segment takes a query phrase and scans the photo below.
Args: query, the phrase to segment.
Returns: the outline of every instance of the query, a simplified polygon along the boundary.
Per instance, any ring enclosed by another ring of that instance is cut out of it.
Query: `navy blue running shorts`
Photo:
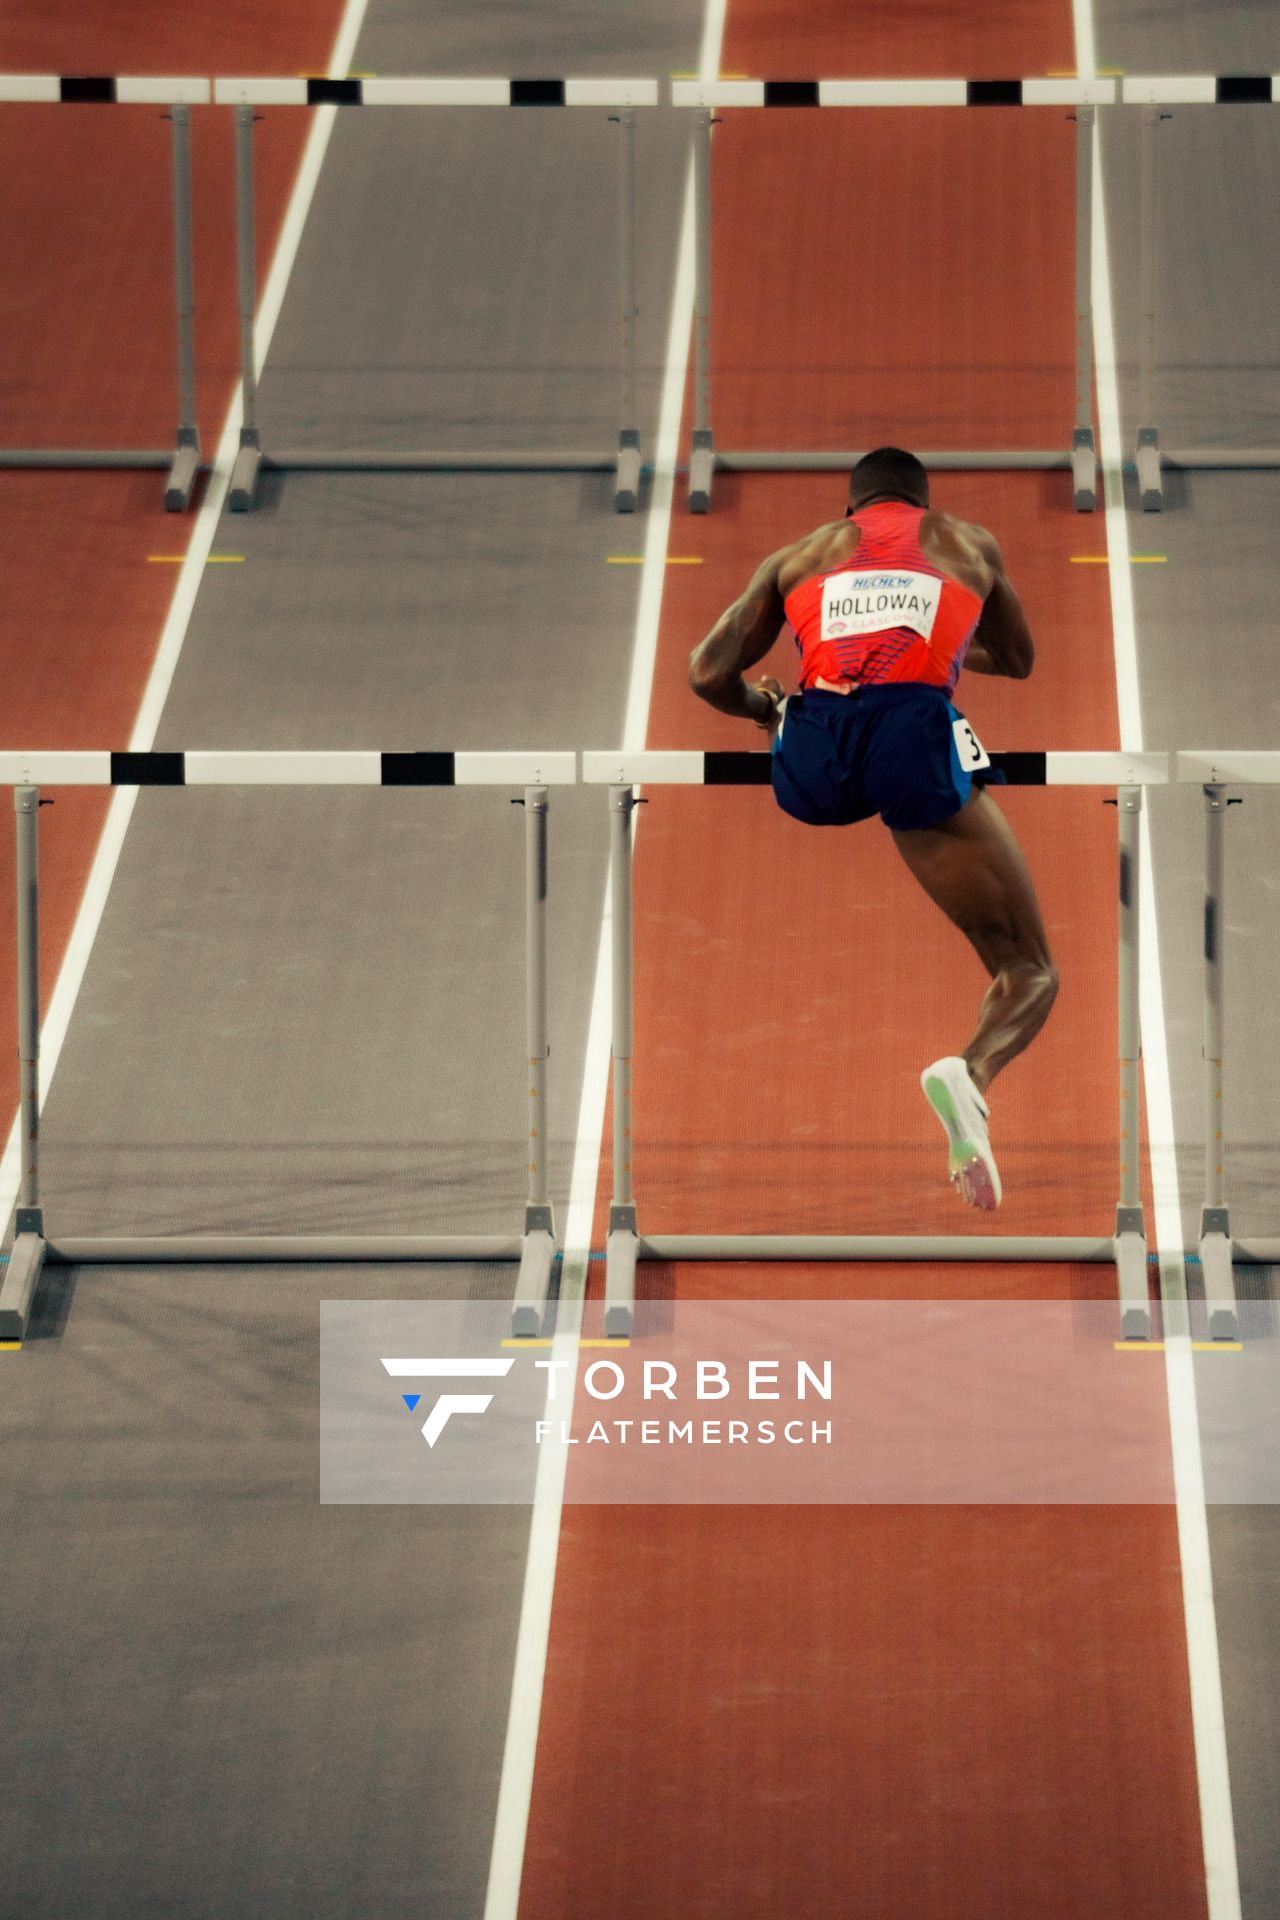
[[[877,814],[894,831],[938,826],[965,806],[974,783],[1003,782],[1003,775],[992,770],[975,735],[941,688],[914,683],[881,683],[858,689],[848,695],[813,688],[790,696],[773,749],[772,782],[775,797],[785,812],[808,825],[849,825]]]

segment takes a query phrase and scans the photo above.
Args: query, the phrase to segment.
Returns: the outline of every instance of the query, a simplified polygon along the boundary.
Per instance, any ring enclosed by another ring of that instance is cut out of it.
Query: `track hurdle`
[[[658,104],[656,80],[377,78],[324,79],[228,78],[214,81],[214,101],[234,107],[241,378],[244,408],[239,451],[231,477],[227,503],[233,512],[253,508],[260,471],[612,471],[615,475],[615,509],[632,513],[637,505],[641,471],[636,354],[635,109]],[[436,449],[389,452],[370,449],[319,451],[264,448],[258,412],[258,373],[254,340],[256,303],[253,130],[257,108],[265,106],[576,107],[613,108],[610,119],[620,127],[620,425],[617,452]]]
[[[1,75],[0,102],[83,104],[138,104],[167,107],[172,131],[172,186],[177,342],[178,422],[173,450],[17,448],[0,449],[0,468],[47,469],[168,469],[163,502],[168,511],[186,511],[201,464],[195,405],[194,300],[191,189],[190,109],[193,104],[209,103],[212,83],[200,78],[16,75]]]
[[[860,450],[724,450],[715,445],[711,415],[710,370],[711,288],[711,146],[717,108],[844,108],[1073,106],[1077,129],[1076,156],[1075,344],[1076,348],[1075,421],[1069,440],[1059,449],[933,450],[918,456],[935,471],[1070,470],[1076,511],[1093,511],[1097,503],[1097,466],[1093,417],[1093,335],[1091,270],[1094,119],[1097,105],[1115,102],[1114,79],[1040,79],[1016,80],[812,80],[676,81],[672,86],[673,105],[697,109],[695,140],[695,195],[697,234],[695,310],[695,416],[689,475],[690,511],[709,511],[715,471],[846,471],[860,458]]]
[[[1122,81],[1122,101],[1142,105],[1141,156],[1141,222],[1139,260],[1141,325],[1139,425],[1135,450],[1142,511],[1159,512],[1164,506],[1163,470],[1171,467],[1192,470],[1280,470],[1280,446],[1245,449],[1205,446],[1166,451],[1161,448],[1157,404],[1157,319],[1159,284],[1159,124],[1174,117],[1167,109],[1176,105],[1253,105],[1280,102],[1280,76],[1191,76],[1131,76]]]
[[[45,1264],[194,1264],[260,1262],[518,1261],[513,1300],[513,1332],[537,1331],[548,1292],[557,1243],[545,1161],[547,1071],[546,920],[549,789],[576,783],[576,756],[570,752],[0,752],[0,783],[13,785],[17,842],[18,1017],[20,1076],[19,1135],[21,1158],[12,1250],[0,1291],[0,1340],[25,1339],[37,1283]],[[127,1238],[53,1237],[47,1232],[40,1192],[39,1125],[38,815],[42,786],[225,786],[521,787],[525,812],[527,1061],[520,1066],[528,1087],[528,1185],[523,1230],[519,1235],[408,1235],[176,1236]]]
[[[1280,786],[1280,751],[1186,750],[1175,754],[1175,779],[1180,783],[1202,786],[1205,805],[1206,845],[1204,913],[1204,1197],[1201,1214],[1199,1247],[1211,1337],[1233,1337],[1237,1311],[1232,1264],[1280,1264],[1280,1237],[1242,1240],[1232,1236],[1226,1190],[1226,1117],[1224,953],[1226,922],[1225,820],[1228,808],[1241,799],[1226,790],[1237,785]]]
[[[1122,1338],[1148,1338],[1151,1325],[1139,1145],[1139,892],[1140,828],[1144,789],[1170,781],[1167,753],[991,753],[991,761],[1013,785],[1099,785],[1117,788],[1119,937],[1118,942],[1118,1193],[1114,1234],[1108,1238],[994,1235],[899,1236],[737,1235],[645,1235],[639,1227],[631,1157],[633,1126],[633,1057],[632,817],[638,785],[768,786],[771,778],[768,752],[584,752],[583,782],[609,787],[613,986],[613,1189],[607,1245],[605,1331],[609,1337],[629,1335],[634,1321],[636,1265],[640,1260],[1115,1262]]]

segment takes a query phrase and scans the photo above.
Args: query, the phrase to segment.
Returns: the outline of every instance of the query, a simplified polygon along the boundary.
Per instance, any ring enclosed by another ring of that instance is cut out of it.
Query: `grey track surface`
[[[1280,193],[1280,124],[1276,109],[1179,108],[1161,130],[1162,261],[1157,422],[1165,444],[1275,445],[1280,434],[1280,336],[1272,210]],[[1130,521],[1134,550],[1168,554],[1168,564],[1134,570],[1144,736],[1149,744],[1280,748],[1280,704],[1275,681],[1275,601],[1280,582],[1275,533],[1280,516],[1280,473],[1212,474],[1171,475],[1168,512]],[[1272,1508],[1216,1508],[1209,1519],[1243,1909],[1247,1920],[1269,1920],[1280,1908],[1280,1639],[1275,1598],[1280,1587],[1280,1515]],[[1229,1194],[1233,1229],[1242,1235],[1280,1232],[1280,1141],[1273,1090],[1280,1057],[1274,986],[1280,911],[1275,852],[1280,841],[1280,794],[1250,788],[1228,819],[1228,902],[1226,914]],[[1185,1229],[1193,1245],[1203,1184],[1200,1060],[1204,804],[1195,788],[1162,796],[1150,813]],[[1145,0],[1097,8],[1099,61],[1135,72],[1269,73],[1280,69],[1280,24],[1273,6]],[[1122,400],[1126,436],[1137,430],[1137,116],[1105,116],[1104,149],[1118,337],[1131,362]],[[1240,1292],[1271,1293],[1271,1273],[1238,1269]]]
[[[319,1507],[316,1382],[319,1300],[501,1294],[514,1269],[84,1271],[49,1275],[33,1339],[6,1362],[2,1403],[6,1697],[0,1716],[5,1851],[0,1920],[124,1917],[478,1920],[482,1912],[527,1541],[525,1510]],[[523,1198],[522,819],[503,791],[143,793],[45,1112],[45,1200],[53,1231],[518,1229]],[[604,558],[642,548],[644,521],[614,518],[607,478],[306,475],[268,478],[262,512],[224,524],[217,542],[247,557],[203,584],[157,744],[401,748],[607,744],[620,736],[639,575]],[[368,112],[339,116],[262,385],[268,443],[613,443],[617,430],[616,135],[603,113]],[[694,62],[702,17],[694,1],[644,9],[409,6],[373,1],[355,65],[380,72],[659,73]],[[580,792],[552,797],[551,1182],[563,1216],[603,893],[604,805]],[[663,113],[641,130],[642,428],[651,454],[686,163],[684,121]]]

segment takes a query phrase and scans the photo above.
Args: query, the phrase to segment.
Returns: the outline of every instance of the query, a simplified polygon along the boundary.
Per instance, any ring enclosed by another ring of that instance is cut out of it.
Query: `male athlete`
[[[1033,1039],[1048,1016],[1059,984],[1028,869],[1011,829],[982,783],[990,759],[950,699],[961,668],[1023,680],[1033,668],[1034,646],[1023,608],[1006,575],[998,543],[988,531],[930,507],[927,471],[912,454],[886,446],[863,457],[852,471],[847,514],[769,557],[692,655],[688,677],[694,692],[722,712],[751,719],[774,736],[771,784],[780,807],[805,824],[839,826],[880,815],[913,875],[974,946],[992,978],[965,1053],[940,1059],[923,1071],[921,1086],[948,1134],[950,1178],[968,1204],[990,1211],[1001,1202],[1001,1182],[989,1142],[986,1091],[994,1076]],[[800,650],[800,691],[784,700],[781,684],[769,676],[748,686],[741,675],[769,652],[786,623]]]

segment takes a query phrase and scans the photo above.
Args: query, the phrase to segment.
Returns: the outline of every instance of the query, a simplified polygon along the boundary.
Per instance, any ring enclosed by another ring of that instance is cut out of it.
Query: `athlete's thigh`
[[[1011,827],[987,790],[975,788],[963,808],[936,827],[895,831],[893,837],[904,860],[927,893],[969,939],[991,974],[1012,963],[1050,964],[1048,942],[1029,869]]]

